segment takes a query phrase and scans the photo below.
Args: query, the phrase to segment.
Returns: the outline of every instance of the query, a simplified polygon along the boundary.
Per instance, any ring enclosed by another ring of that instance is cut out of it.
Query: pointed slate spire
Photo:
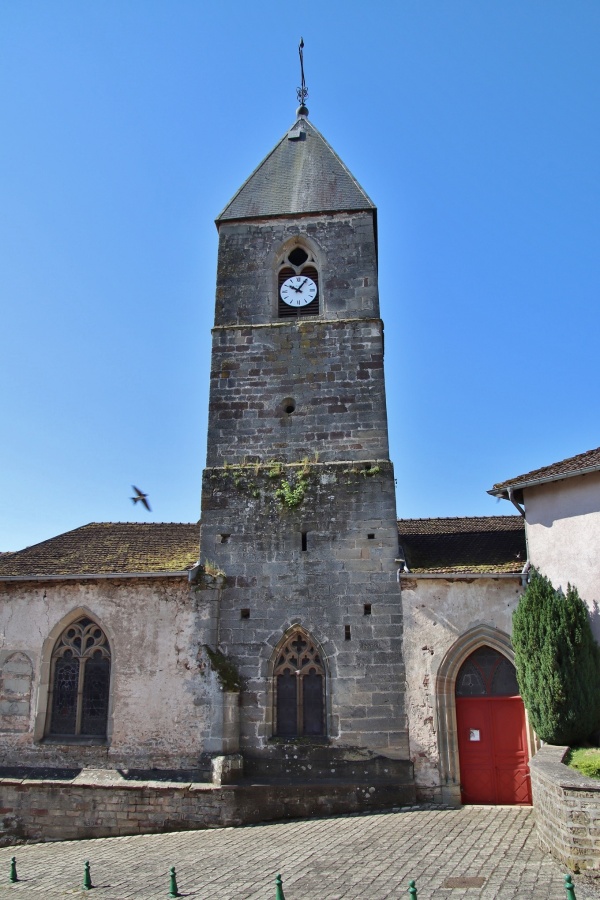
[[[296,122],[254,171],[217,218],[217,224],[225,221],[319,213],[375,209],[374,204],[316,127],[308,122],[301,108]]]

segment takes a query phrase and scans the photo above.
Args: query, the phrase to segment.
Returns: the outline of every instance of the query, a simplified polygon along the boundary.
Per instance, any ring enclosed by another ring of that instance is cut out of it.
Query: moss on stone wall
[[[231,692],[240,692],[242,688],[242,679],[234,663],[224,654],[218,650],[214,650],[207,645],[204,645],[211,664],[212,669],[216,673],[223,690]]]
[[[210,469],[208,476],[213,487],[218,490],[228,491],[233,489],[249,497],[271,503],[281,511],[295,508],[301,505],[312,487],[318,487],[320,483],[339,483],[350,485],[353,481],[377,477],[386,471],[386,464],[378,461],[360,463],[350,466],[346,463],[340,464],[322,464],[315,460],[306,458],[297,463],[285,463],[272,459],[263,463],[253,462],[234,464],[226,464],[222,467]]]

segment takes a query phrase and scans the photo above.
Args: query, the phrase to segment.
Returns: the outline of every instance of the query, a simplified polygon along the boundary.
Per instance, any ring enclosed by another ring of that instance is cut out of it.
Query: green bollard
[[[572,880],[572,876],[569,874],[565,876],[565,886],[566,896],[567,900],[576,900],[575,889]]]
[[[86,890],[92,889],[94,887],[92,883],[90,871],[90,864],[87,860],[84,865],[84,872],[83,889]]]
[[[282,884],[282,879],[280,873],[276,877],[276,895],[275,900],[285,900]]]
[[[415,883],[415,880],[411,880],[410,879],[408,892],[411,898],[411,900],[417,900],[417,891]]]
[[[14,883],[18,881],[16,865],[16,858],[14,855],[11,859],[10,868],[9,880]]]
[[[177,897],[181,896],[178,891],[178,888],[176,878],[176,872],[175,867],[171,867],[169,871],[170,871],[170,884],[169,897]]]

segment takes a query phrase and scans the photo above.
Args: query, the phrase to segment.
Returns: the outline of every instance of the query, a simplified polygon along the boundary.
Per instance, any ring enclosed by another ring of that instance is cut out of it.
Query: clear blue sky
[[[441,0],[260,2],[181,0],[51,0],[5,0],[0,7],[0,300],[0,550],[15,550],[91,521],[193,521],[198,518],[201,471],[204,466],[208,376],[217,244],[214,217],[294,119],[298,73],[297,43],[303,34],[310,116],[379,207],[381,309],[386,327],[386,372],[392,458],[398,480],[398,514],[405,517],[511,513],[512,507],[486,496],[493,483],[599,445],[600,206],[600,4],[595,0]],[[150,493],[151,515],[129,501],[132,482]]]

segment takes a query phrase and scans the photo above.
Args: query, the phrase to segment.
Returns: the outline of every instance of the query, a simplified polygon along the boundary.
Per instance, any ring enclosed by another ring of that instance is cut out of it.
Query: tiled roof
[[[299,118],[250,176],[216,219],[220,221],[319,212],[354,211],[375,208],[373,203],[341,160],[317,129],[304,118]]]
[[[410,572],[416,574],[501,574],[520,573],[527,559],[526,552],[524,521],[521,516],[492,516],[422,519],[402,519],[398,522],[400,546]]]
[[[488,493],[497,496],[507,496],[508,489],[520,489],[524,487],[578,475],[591,471],[600,471],[600,448],[591,450],[549,465],[494,485]]]
[[[126,573],[155,573],[181,571],[192,567],[199,555],[199,525],[183,523],[92,523],[0,558],[0,578],[8,576],[75,575]]]

